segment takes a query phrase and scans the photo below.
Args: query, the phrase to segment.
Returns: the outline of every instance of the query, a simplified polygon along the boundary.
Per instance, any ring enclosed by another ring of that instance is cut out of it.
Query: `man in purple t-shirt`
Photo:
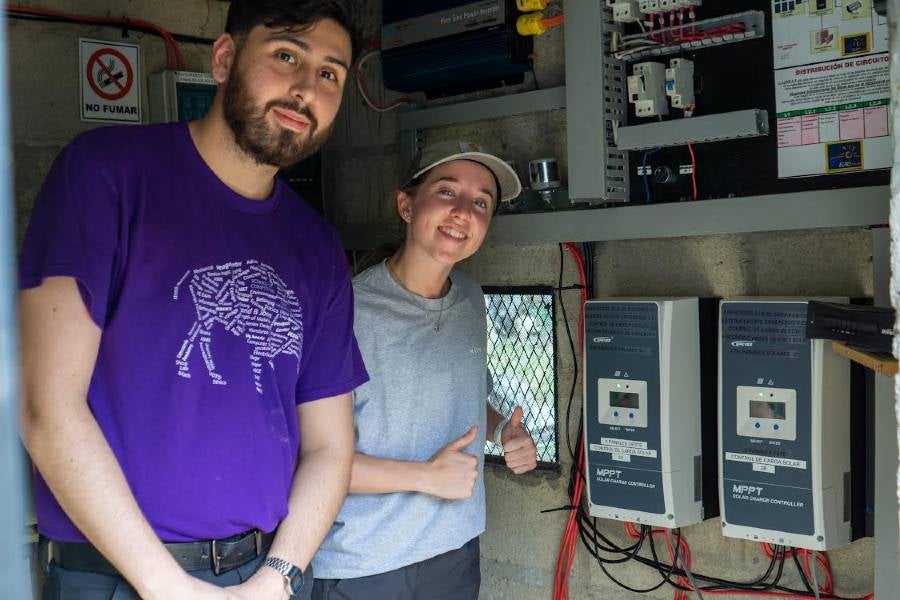
[[[36,468],[35,503],[47,570],[44,599],[142,598],[146,600],[267,600],[308,597],[312,577],[306,567],[332,523],[347,490],[354,445],[350,391],[368,379],[353,335],[352,292],[345,256],[335,232],[275,176],[277,170],[315,152],[331,130],[359,43],[358,10],[351,0],[232,1],[225,33],[213,44],[212,73],[220,85],[210,114],[192,123],[95,129],[76,138],[58,157],[39,196],[23,248],[20,268],[23,380],[23,437]]]

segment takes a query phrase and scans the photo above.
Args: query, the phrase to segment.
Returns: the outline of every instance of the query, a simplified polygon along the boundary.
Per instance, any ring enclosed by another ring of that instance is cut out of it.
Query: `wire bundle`
[[[583,472],[584,452],[580,432],[577,450],[572,448],[570,436],[567,436],[568,449],[573,461],[573,474],[577,469],[578,477],[573,476],[570,480],[569,493],[572,502],[564,531],[556,567],[553,595],[554,600],[568,599],[568,574],[571,570],[574,559],[580,525],[579,520],[580,502],[583,492],[584,478],[579,475]],[[578,271],[581,288],[581,298],[579,322],[579,340],[583,348],[584,316],[584,305],[589,296],[587,270],[584,257],[575,243],[560,244],[560,260],[559,287],[562,288],[563,265],[563,247],[569,252],[576,264]],[[568,428],[570,414],[578,377],[578,360],[569,326],[564,301],[560,296],[560,304],[573,358],[573,376],[565,423]],[[583,424],[579,418],[579,432]]]
[[[74,23],[93,25],[110,25],[121,26],[125,32],[129,29],[138,30],[156,35],[163,39],[166,45],[167,57],[167,65],[169,69],[186,69],[186,63],[181,48],[173,35],[158,25],[149,21],[124,17],[86,16],[52,10],[11,6],[6,6],[7,15],[48,21]]]

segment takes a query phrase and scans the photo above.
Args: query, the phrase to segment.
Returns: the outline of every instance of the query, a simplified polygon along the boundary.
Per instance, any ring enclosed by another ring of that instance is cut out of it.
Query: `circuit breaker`
[[[720,310],[719,368],[719,487],[723,535],[823,551],[850,541],[849,362],[832,351],[829,341],[808,339],[805,334],[807,300],[759,300],[723,300]]]
[[[632,74],[627,77],[627,85],[630,102],[635,105],[635,113],[637,117],[650,117],[668,114],[668,106],[665,88],[665,74],[666,68],[663,63],[651,62],[634,64]]]
[[[703,520],[701,468],[701,415],[698,299],[617,299],[590,301],[585,304],[585,353],[584,402],[586,473],[590,515],[666,527],[681,527]]]
[[[681,58],[675,58],[670,61],[669,67],[665,72],[665,87],[666,95],[670,98],[672,107],[680,109],[688,109],[692,108],[695,102],[694,93],[694,65],[692,61]]]
[[[614,22],[621,23],[630,23],[635,22],[642,18],[642,14],[637,0],[621,0],[615,1],[607,0],[607,5],[611,8]]]

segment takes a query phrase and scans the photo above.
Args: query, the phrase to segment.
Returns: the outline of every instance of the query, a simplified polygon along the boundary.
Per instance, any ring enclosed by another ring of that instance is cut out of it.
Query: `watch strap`
[[[284,580],[286,592],[290,598],[296,598],[304,584],[303,573],[297,566],[281,558],[268,556],[262,565],[271,568],[280,574]]]

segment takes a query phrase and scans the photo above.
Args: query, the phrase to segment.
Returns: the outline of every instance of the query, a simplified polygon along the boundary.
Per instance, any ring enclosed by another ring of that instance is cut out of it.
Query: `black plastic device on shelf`
[[[384,83],[387,88],[405,93],[425,92],[428,97],[445,96],[495,87],[499,85],[521,83],[530,67],[529,57],[533,52],[532,38],[518,35],[515,24],[519,14],[514,0],[484,0],[473,4],[470,0],[396,0],[383,3],[381,44]]]
[[[895,312],[892,308],[810,301],[808,307],[806,333],[807,337],[840,341],[860,350],[877,353],[891,353],[894,332]]]

